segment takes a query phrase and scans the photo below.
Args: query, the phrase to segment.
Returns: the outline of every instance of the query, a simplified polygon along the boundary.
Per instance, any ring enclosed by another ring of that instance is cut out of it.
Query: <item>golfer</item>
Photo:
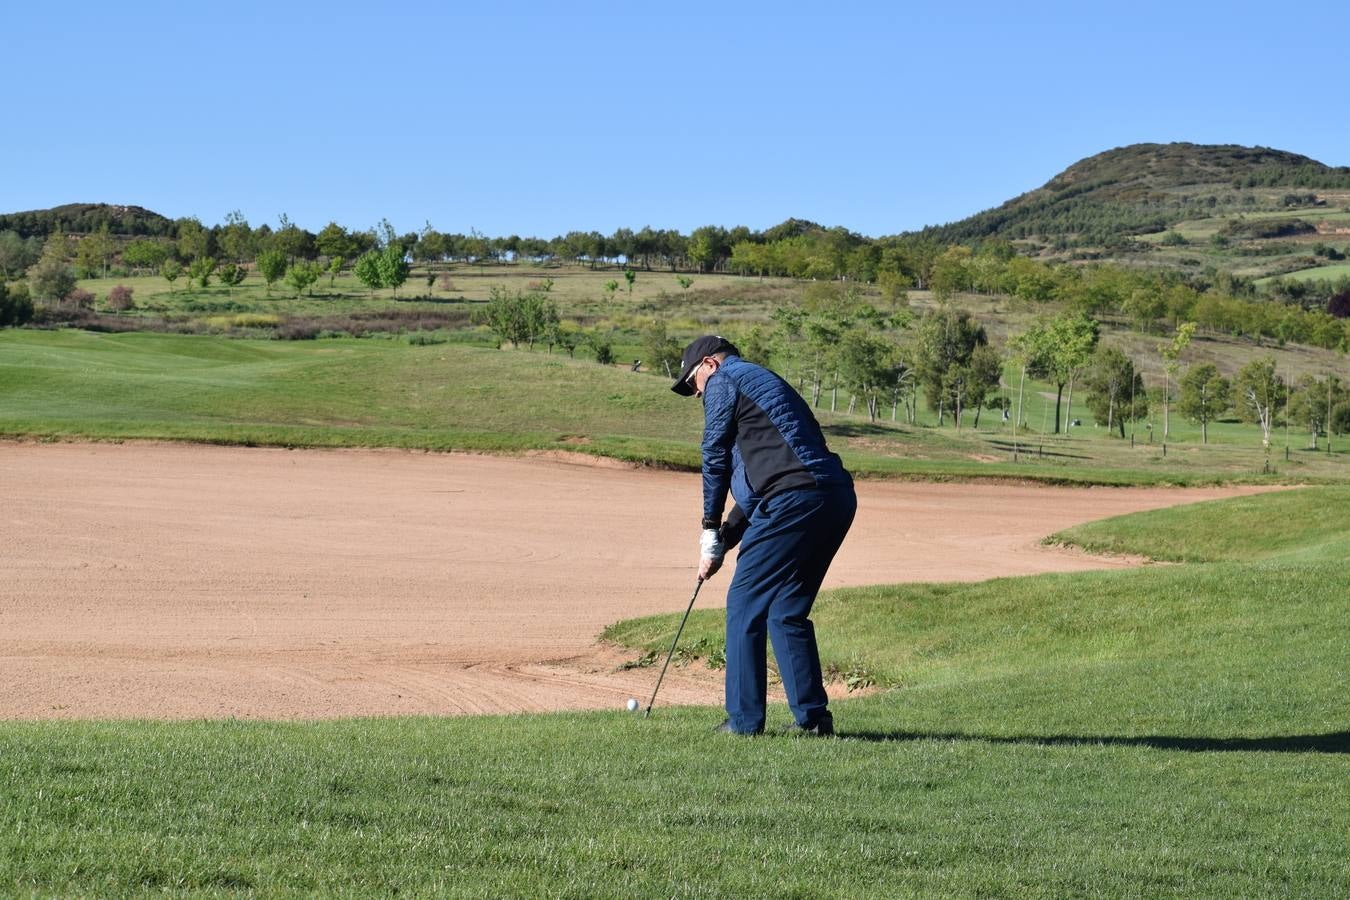
[[[728,717],[719,730],[742,734],[762,733],[766,714],[766,633],[771,640],[795,723],[788,731],[819,736],[834,734],[810,611],[825,575],[855,516],[856,500],[852,480],[838,456],[829,451],[820,428],[804,399],[782,378],[767,369],[741,359],[735,346],[720,336],[708,335],[693,341],[683,353],[681,373],[671,389],[681,395],[703,397],[706,420],[702,444],[703,511],[699,578],[710,578],[720,567],[727,549],[740,545],[736,570],[727,594],[725,703]],[[722,522],[728,490],[737,504]]]

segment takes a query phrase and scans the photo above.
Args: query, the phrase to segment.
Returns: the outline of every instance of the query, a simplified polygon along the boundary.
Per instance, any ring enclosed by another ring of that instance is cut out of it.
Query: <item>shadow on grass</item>
[[[897,426],[883,425],[879,423],[842,423],[836,422],[826,425],[822,425],[822,431],[829,436],[836,436],[844,438],[855,437],[871,437],[888,436],[893,437],[906,434]]]
[[[1034,440],[1023,440],[1018,442],[1017,447],[1019,453],[1028,457],[1032,456],[1089,460],[1094,458],[1090,455],[1051,450],[1038,450],[1042,445]],[[1014,450],[1014,442],[1009,439],[997,439],[988,441],[992,449],[1003,451],[1011,454]]]
[[[1162,736],[1123,737],[1119,736],[988,736],[954,733],[949,734],[908,732],[847,731],[840,734],[840,740],[883,742],[898,742],[928,740],[941,740],[1050,746],[1138,746],[1190,752],[1266,752],[1297,753],[1308,752],[1350,754],[1350,730],[1319,735],[1300,735],[1251,738],[1225,738]]]

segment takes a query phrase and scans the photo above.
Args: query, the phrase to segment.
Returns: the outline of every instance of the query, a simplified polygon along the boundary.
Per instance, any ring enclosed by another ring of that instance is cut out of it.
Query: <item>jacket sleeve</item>
[[[733,380],[716,372],[706,383],[704,393],[705,427],[702,444],[703,528],[716,528],[720,526],[733,471],[732,451],[736,438],[736,417],[737,391]]]
[[[738,504],[732,508],[721,528],[721,534],[724,550],[730,550],[738,545],[749,525],[749,519],[746,512]]]

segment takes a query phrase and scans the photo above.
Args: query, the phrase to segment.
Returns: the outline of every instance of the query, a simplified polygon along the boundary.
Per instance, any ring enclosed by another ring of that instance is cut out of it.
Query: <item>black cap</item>
[[[737,348],[729,340],[717,335],[705,335],[694,340],[683,352],[681,372],[671,388],[675,393],[685,396],[692,396],[696,391],[688,382],[689,377],[705,357],[724,352],[733,355],[739,355]]]

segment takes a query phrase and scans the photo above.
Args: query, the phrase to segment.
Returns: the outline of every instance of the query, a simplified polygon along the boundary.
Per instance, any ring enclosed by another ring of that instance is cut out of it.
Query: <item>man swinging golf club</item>
[[[725,702],[728,718],[718,730],[740,734],[755,734],[764,731],[767,692],[766,635],[771,639],[795,724],[788,731],[819,736],[834,734],[810,611],[825,575],[852,522],[857,506],[852,480],[838,456],[829,451],[819,425],[802,397],[776,373],[741,359],[735,346],[720,336],[708,335],[693,341],[683,353],[681,373],[671,389],[681,395],[703,397],[706,419],[702,444],[703,514],[698,577],[708,579],[720,568],[726,550],[740,544],[736,570],[727,594]],[[722,519],[728,490],[737,502],[724,523]]]

